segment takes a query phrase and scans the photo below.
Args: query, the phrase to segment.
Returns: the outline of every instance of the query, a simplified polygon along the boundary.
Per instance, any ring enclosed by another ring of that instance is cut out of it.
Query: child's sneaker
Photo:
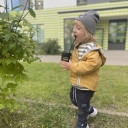
[[[91,117],[93,117],[97,115],[97,109],[96,109],[92,106],[91,105],[89,112],[88,118]]]
[[[87,124],[86,128],[89,128],[89,125]]]
[[[74,128],[89,128],[89,125],[87,124],[83,124],[77,123],[77,126]]]

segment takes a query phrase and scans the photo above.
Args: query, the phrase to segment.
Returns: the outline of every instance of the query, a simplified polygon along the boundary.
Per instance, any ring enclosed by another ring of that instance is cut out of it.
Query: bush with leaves
[[[42,44],[41,50],[41,54],[53,55],[57,55],[60,54],[60,48],[61,48],[58,44],[57,40],[55,39],[49,39],[47,42]]]
[[[12,12],[4,12],[0,13],[0,109],[7,108],[9,108],[11,113],[12,112],[19,107],[18,106],[15,101],[16,89],[18,85],[18,82],[22,81],[22,80],[28,76],[25,74],[25,70],[21,62],[20,64],[20,61],[22,61],[30,63],[35,60],[34,59],[35,47],[35,43],[32,39],[36,32],[35,28],[24,19],[24,18],[29,12],[31,15],[31,16],[35,17],[35,15],[34,11],[30,8],[28,8],[28,11],[25,15],[23,10],[22,14],[20,13],[12,14]],[[26,29],[21,28],[23,27],[24,25]],[[0,5],[0,7],[6,8],[4,7]],[[17,8],[21,6],[18,6],[14,8]]]

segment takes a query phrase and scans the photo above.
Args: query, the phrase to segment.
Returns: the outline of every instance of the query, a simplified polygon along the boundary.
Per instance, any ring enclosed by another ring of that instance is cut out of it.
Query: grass
[[[23,83],[18,89],[17,97],[23,99],[21,98],[39,100],[48,102],[52,101],[53,102],[60,102],[69,103],[69,96],[68,98],[70,86],[69,80],[69,76],[68,72],[62,72],[59,66],[59,64],[51,63],[34,63],[28,66],[28,64],[24,64],[25,67],[28,72],[28,77],[29,75],[30,80]],[[24,94],[24,98],[23,96]]]
[[[60,71],[63,70],[59,66],[59,64],[53,63],[32,63],[31,65],[24,63],[25,68],[29,77],[29,80],[25,81],[18,87],[17,91],[17,95],[16,99],[17,99],[19,103],[25,99],[29,100],[24,104],[28,107],[19,109],[10,115],[7,110],[0,111],[0,128],[74,128],[76,121],[77,111],[69,107],[71,104],[69,97],[70,86],[69,77],[69,71],[65,72]],[[91,101],[91,104],[97,108],[102,109],[106,109],[112,111],[124,112],[128,112],[128,96],[127,94],[128,90],[127,86],[128,80],[127,78],[128,74],[128,66],[108,66],[106,65],[101,68],[99,75],[99,81],[97,89],[94,96]],[[104,114],[99,113],[95,118],[89,118],[89,124],[91,128],[127,128],[128,126],[127,121],[128,123],[128,118],[119,116],[115,116]],[[7,113],[8,119],[8,124],[3,118],[3,113]]]
[[[128,66],[103,66],[105,67],[101,68],[99,78],[99,82],[97,90],[93,99],[92,98],[92,103],[93,103],[99,108],[104,108],[109,109],[115,111],[124,112],[128,112],[128,96],[127,94],[128,90],[127,86],[128,78],[127,80],[128,74],[128,69],[127,71]],[[97,100],[99,102],[94,102]]]

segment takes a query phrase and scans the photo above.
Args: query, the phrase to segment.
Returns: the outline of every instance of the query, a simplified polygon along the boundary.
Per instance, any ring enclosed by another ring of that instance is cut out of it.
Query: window
[[[27,3],[27,4],[26,11],[28,6],[29,6],[29,1],[25,0],[6,0],[10,2],[8,3],[12,6],[10,7],[11,9],[17,6],[20,6],[20,7],[13,10],[16,11],[24,10],[25,5],[26,7],[26,1]],[[21,6],[19,5],[23,5]]]
[[[126,34],[126,22],[127,24],[126,20],[121,20],[117,21],[110,21],[109,30],[109,43],[125,43],[125,40],[126,36],[125,38]]]
[[[38,43],[43,43],[44,41],[44,25],[33,25],[34,27],[38,29],[35,37],[33,37],[33,41],[34,40],[38,41]]]
[[[17,7],[15,6],[19,6],[19,0],[12,0],[12,8]],[[19,11],[19,8],[17,8],[13,11]]]
[[[28,6],[29,7],[30,7],[37,10],[43,9],[43,0],[28,0],[30,1],[24,0],[11,0],[11,3],[12,7],[10,8],[13,8],[20,5],[24,5],[20,7],[15,9],[14,11],[24,10],[24,8],[26,4],[27,1],[27,5],[26,10]],[[10,2],[9,4],[10,0],[6,0],[7,2],[8,9],[9,9],[9,8]],[[8,11],[10,10],[6,10]]]
[[[38,10],[43,9],[43,0],[29,0],[30,4],[29,2],[31,8]]]
[[[108,48],[110,50],[124,50],[125,48],[126,33],[127,21],[128,20],[122,20],[124,19],[120,20],[116,20],[110,21],[109,26],[109,33]]]
[[[117,2],[128,1],[128,0],[110,0],[110,2]]]
[[[87,0],[77,0],[77,4],[78,6],[85,5],[87,4]]]
[[[69,50],[71,47],[73,40],[72,34],[73,26],[73,20],[75,19],[71,18],[73,19],[64,19],[64,50]]]
[[[43,43],[44,41],[44,25],[38,25],[38,30],[39,28],[38,35],[38,41],[39,43]]]
[[[29,4],[30,8],[33,8],[35,3],[34,0],[31,0],[29,1],[30,3],[29,2],[30,6]]]
[[[10,10],[10,5],[9,7],[10,3],[9,5],[9,0],[6,0],[6,4],[7,12],[11,11]]]
[[[43,9],[43,0],[35,0],[35,9],[38,10]]]

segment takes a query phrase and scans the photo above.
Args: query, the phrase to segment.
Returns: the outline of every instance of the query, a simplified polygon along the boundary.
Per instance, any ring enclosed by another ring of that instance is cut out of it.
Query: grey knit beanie
[[[96,28],[96,26],[99,20],[99,15],[96,11],[90,10],[86,12],[87,13],[82,14],[74,19],[77,20],[81,22],[82,22],[82,23],[91,34],[94,34],[94,32]]]

